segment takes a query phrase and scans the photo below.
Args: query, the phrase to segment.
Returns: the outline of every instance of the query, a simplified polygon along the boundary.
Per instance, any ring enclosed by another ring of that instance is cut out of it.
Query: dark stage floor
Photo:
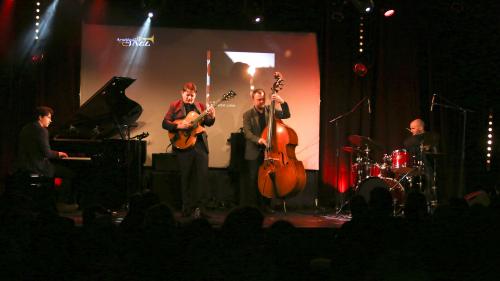
[[[340,228],[343,223],[350,220],[350,215],[338,214],[333,210],[321,210],[323,211],[305,210],[303,211],[295,210],[294,211],[282,212],[277,211],[277,212],[270,214],[265,214],[264,227],[268,227],[277,221],[282,220],[290,222],[295,226],[301,228]],[[212,226],[216,227],[220,227],[223,223],[230,210],[213,210],[206,213],[206,217]],[[80,211],[70,213],[61,213],[61,216],[68,217],[75,221],[75,224],[79,226],[82,225],[82,212]],[[118,225],[122,221],[127,211],[116,211],[112,213],[115,221]],[[182,217],[180,212],[175,212],[175,218],[181,223],[186,223],[192,220],[189,216],[188,218]]]

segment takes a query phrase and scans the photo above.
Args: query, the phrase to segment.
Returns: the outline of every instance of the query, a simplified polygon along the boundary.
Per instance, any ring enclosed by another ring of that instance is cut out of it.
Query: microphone
[[[433,110],[433,107],[435,103],[435,100],[436,94],[433,94],[432,100],[431,101],[430,112],[434,111]]]
[[[371,114],[372,113],[371,109],[371,105],[370,98],[368,98],[367,101],[368,109],[368,113]]]

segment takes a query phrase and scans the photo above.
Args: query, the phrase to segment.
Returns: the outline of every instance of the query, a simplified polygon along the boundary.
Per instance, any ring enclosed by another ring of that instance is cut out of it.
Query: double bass
[[[259,168],[258,177],[258,187],[262,196],[269,198],[280,198],[282,199],[296,195],[304,189],[306,182],[306,175],[303,163],[296,158],[295,152],[295,148],[298,144],[298,138],[296,132],[290,127],[284,124],[283,121],[275,116],[275,101],[272,101],[270,106],[266,129],[263,130],[261,137],[266,140],[266,147],[264,153],[264,160]],[[275,82],[273,83],[271,95],[276,93],[283,88],[284,82],[280,73],[274,73]]]

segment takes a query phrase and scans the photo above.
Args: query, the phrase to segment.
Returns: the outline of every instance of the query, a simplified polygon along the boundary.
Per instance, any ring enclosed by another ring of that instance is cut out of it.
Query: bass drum
[[[377,163],[355,163],[351,165],[350,176],[350,180],[351,186],[355,186],[360,183],[363,180],[370,177],[378,177],[383,176],[383,171],[385,171],[383,167]]]
[[[370,200],[370,193],[373,189],[377,187],[381,187],[385,188],[390,191],[395,206],[400,206],[404,205],[405,197],[405,190],[401,184],[396,180],[391,178],[383,177],[371,177],[364,180],[358,185],[357,189],[357,193],[365,199],[368,204]]]

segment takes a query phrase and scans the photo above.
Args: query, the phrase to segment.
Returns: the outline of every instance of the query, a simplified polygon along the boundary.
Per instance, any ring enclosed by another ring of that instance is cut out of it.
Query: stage
[[[287,221],[299,228],[327,228],[338,229],[347,221],[351,219],[350,215],[343,212],[338,214],[335,210],[322,208],[317,210],[295,210],[286,212],[280,211],[276,211],[273,213],[263,213],[264,217],[263,227],[267,228],[277,221]],[[226,217],[231,210],[227,209],[228,210],[208,210],[202,218],[206,219],[213,227],[218,228],[223,224]],[[83,225],[82,210],[70,213],[60,213],[61,216],[72,219],[77,227]],[[124,209],[119,211],[111,211],[110,213],[115,224],[119,225],[127,213]],[[183,224],[188,224],[195,218],[189,217],[183,217],[179,211],[174,212],[174,216],[178,223]]]

